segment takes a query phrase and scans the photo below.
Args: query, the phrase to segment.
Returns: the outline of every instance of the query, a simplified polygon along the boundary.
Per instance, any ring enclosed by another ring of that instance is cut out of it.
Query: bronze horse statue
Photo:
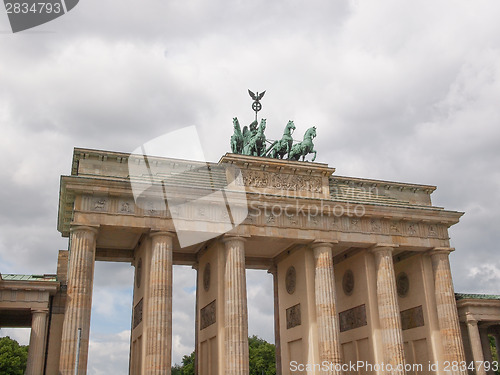
[[[233,120],[234,133],[233,134],[230,141],[232,153],[239,154],[241,154],[244,146],[244,140],[240,125],[238,120],[236,116]]]
[[[293,145],[288,158],[290,160],[294,160],[298,161],[302,155],[302,161],[304,161],[306,155],[310,153],[314,153],[313,161],[315,160],[317,153],[314,149],[314,145],[312,141],[316,136],[316,127],[312,127],[307,130],[304,136],[304,140],[297,144]]]
[[[296,128],[293,121],[289,120],[284,130],[283,135],[281,140],[275,141],[266,153],[268,155],[272,158],[276,158],[283,159],[285,155],[289,153],[292,147],[293,141],[292,134]]]
[[[260,125],[258,129],[254,135],[250,135],[249,141],[244,147],[242,152],[244,155],[257,156],[264,156],[266,149],[265,145],[266,143],[266,138],[264,134],[266,127],[266,119],[261,119]],[[250,132],[246,132],[247,135]],[[245,138],[245,133],[244,136]]]

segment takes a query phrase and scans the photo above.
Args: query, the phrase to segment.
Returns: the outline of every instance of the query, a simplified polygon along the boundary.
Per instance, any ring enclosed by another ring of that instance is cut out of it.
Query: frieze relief
[[[408,223],[406,227],[407,229],[406,234],[410,236],[416,236],[418,234],[417,229],[418,231],[418,227],[417,225],[413,223]]]
[[[86,211],[103,212],[108,212],[110,205],[110,198],[107,196],[96,196],[86,195],[82,197],[82,209]]]
[[[106,198],[94,198],[92,201],[92,209],[95,211],[107,211],[108,199]]]
[[[258,188],[270,188],[289,191],[304,191],[316,193],[323,193],[323,182],[321,177],[296,175],[273,173],[261,171],[256,171],[242,170],[242,180],[236,180],[236,183],[244,186]]]
[[[382,227],[380,221],[380,220],[375,219],[371,219],[370,222],[370,226],[371,232],[378,233],[379,233],[382,231]]]
[[[327,230],[338,230],[339,226],[339,218],[335,216],[330,216],[326,218],[327,222]]]
[[[402,233],[399,222],[394,222],[394,221],[390,223],[390,234],[394,234],[399,235]]]
[[[437,228],[437,226],[435,225],[428,225],[428,237],[438,237]]]
[[[266,216],[266,224],[267,224],[271,225],[276,224],[277,220],[276,221],[276,216],[272,213],[268,213]]]
[[[360,224],[361,219],[357,217],[353,217],[355,218],[350,218],[349,223],[349,229],[353,230],[354,231],[360,231],[361,229],[361,222]]]
[[[135,203],[133,199],[119,199],[118,202],[118,213],[123,214],[134,214],[135,212]]]
[[[319,230],[359,233],[426,238],[432,238],[448,240],[447,225],[424,222],[417,222],[371,217],[339,215],[332,213],[334,208],[324,204],[325,213],[323,215],[312,208],[310,216],[305,208],[298,212],[288,209],[278,209],[271,207],[251,208],[243,224],[250,225]],[[164,200],[140,200],[136,203],[133,198],[104,196],[84,195],[81,199],[80,207],[83,211],[124,215],[159,217],[190,219],[198,221],[215,222],[228,222],[230,218],[228,212],[216,205],[208,203],[204,204],[188,205],[177,204],[166,208]]]
[[[313,216],[308,216],[308,226],[316,229],[320,229],[321,228],[324,221],[321,217],[315,215]]]
[[[299,217],[295,214],[285,214],[287,219],[287,224],[291,226],[298,226],[300,222],[299,221]]]

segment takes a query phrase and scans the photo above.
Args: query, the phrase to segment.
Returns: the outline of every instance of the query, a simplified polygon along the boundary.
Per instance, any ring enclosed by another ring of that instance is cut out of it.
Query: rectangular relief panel
[[[141,299],[136,305],[134,308],[133,317],[133,329],[134,329],[142,322],[143,316],[143,299]]]
[[[406,330],[423,326],[425,325],[422,305],[402,311],[401,310],[401,314],[402,330]]]
[[[286,310],[286,319],[287,329],[288,329],[301,325],[301,314],[300,303],[298,304],[293,306],[287,309]]]
[[[340,327],[340,331],[343,332],[347,331],[367,325],[366,308],[364,304],[339,313]]]
[[[216,323],[216,300],[213,300],[213,301],[204,307],[200,310],[200,330],[202,330],[206,328],[215,323]]]

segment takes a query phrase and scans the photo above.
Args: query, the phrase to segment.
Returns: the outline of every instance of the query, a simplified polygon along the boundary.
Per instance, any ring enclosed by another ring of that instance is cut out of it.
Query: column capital
[[[153,231],[148,235],[152,238],[158,236],[167,236],[173,238],[175,237],[175,233],[170,231]]]
[[[466,320],[467,324],[474,326],[476,326],[478,325],[478,321],[475,317],[475,316],[470,313],[466,313]]]
[[[447,247],[436,247],[432,249],[426,252],[431,256],[440,255],[448,255],[452,252],[455,251],[455,248]]]
[[[398,244],[382,243],[378,243],[367,249],[371,252],[375,254],[376,253],[384,251],[393,251],[399,246]]]
[[[70,229],[70,233],[78,232],[80,231],[91,232],[95,234],[97,234],[99,230],[99,226],[81,225],[71,225]]]
[[[31,313],[34,314],[38,313],[39,314],[48,314],[49,312],[49,310],[48,309],[36,308],[35,309],[31,309]]]
[[[227,235],[223,235],[221,239],[222,242],[226,243],[230,241],[235,241],[246,242],[246,236],[237,235],[225,234]]]
[[[334,245],[339,243],[340,242],[336,240],[333,240],[329,241],[315,241],[311,244],[311,248],[314,249],[321,247],[324,247],[333,248]]]

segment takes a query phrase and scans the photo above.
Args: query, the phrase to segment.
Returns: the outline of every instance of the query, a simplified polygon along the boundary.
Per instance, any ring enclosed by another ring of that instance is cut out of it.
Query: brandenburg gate
[[[58,230],[70,239],[65,310],[60,321],[59,375],[86,374],[94,267],[94,261],[130,262],[135,268],[130,363],[130,374],[170,374],[172,344],[172,265],[189,265],[197,270],[196,291],[196,370],[198,374],[248,374],[248,320],[245,269],[250,268],[268,270],[274,277],[275,336],[278,374],[341,374],[350,372],[340,365],[361,361],[368,365],[385,364],[358,373],[371,374],[410,374],[407,365],[422,364],[424,374],[466,374],[461,370],[429,369],[428,364],[465,360],[449,261],[450,248],[448,228],[458,222],[462,213],[446,210],[431,203],[432,186],[337,176],[334,169],[325,164],[231,153],[225,154],[217,164],[76,148],[74,152],[71,175],[61,177]]]
[[[131,375],[170,374],[172,363],[172,282],[174,265],[188,265],[197,270],[195,329],[196,375],[249,375],[248,322],[246,268],[267,270],[274,279],[274,318],[277,374],[417,374],[454,375],[472,373],[469,363],[491,362],[488,333],[500,343],[500,296],[454,294],[449,258],[451,249],[448,230],[464,214],[432,205],[433,186],[338,176],[333,168],[317,161],[313,143],[317,127],[308,128],[301,142],[294,144],[295,123],[288,121],[280,141],[269,142],[265,136],[266,120],[256,121],[264,93],[249,92],[256,120],[242,129],[234,117],[230,151],[216,163],[155,156],[155,150],[179,148],[198,151],[197,133],[185,138],[166,134],[158,147],[149,142],[130,153],[75,148],[70,175],[61,177],[58,219],[58,231],[69,240],[69,250],[59,251],[57,275],[0,275],[0,326],[32,326],[27,374],[85,375],[87,370],[94,270],[95,261],[129,262],[135,269],[129,371]],[[475,369],[477,375],[493,374],[492,367],[480,366]],[[304,161],[308,154],[315,154],[310,162]]]

